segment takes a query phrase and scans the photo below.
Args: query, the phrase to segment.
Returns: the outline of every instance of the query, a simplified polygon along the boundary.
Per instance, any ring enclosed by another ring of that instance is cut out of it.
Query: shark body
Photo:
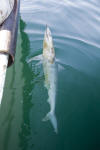
[[[33,58],[29,60],[29,62],[33,60],[42,60],[44,73],[45,79],[44,85],[46,88],[48,92],[48,100],[47,100],[50,106],[50,110],[47,114],[46,117],[43,118],[43,121],[51,120],[50,121],[53,127],[55,132],[57,133],[57,121],[55,113],[56,97],[56,72],[55,55],[55,51],[53,45],[53,40],[51,34],[51,32],[48,26],[47,25],[45,32],[43,44],[43,53],[42,55],[36,56]]]
[[[53,40],[52,38],[50,29],[47,27],[45,32],[43,44],[43,65],[45,80],[45,84],[44,84],[47,89],[48,93],[48,102],[50,105],[50,110],[46,116],[43,120],[46,121],[46,120],[50,120],[54,129],[54,130],[57,134],[57,122],[55,112],[56,96],[56,79],[57,81],[56,76],[57,78],[56,74],[56,70],[55,57],[55,51],[53,45]]]

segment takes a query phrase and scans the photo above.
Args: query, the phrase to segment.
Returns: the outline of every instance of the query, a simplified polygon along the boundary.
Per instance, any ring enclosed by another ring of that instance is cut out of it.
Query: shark
[[[36,56],[30,59],[28,62],[30,62],[34,60],[34,61],[41,60],[41,61],[43,65],[44,76],[45,78],[44,85],[47,90],[48,94],[48,97],[47,102],[48,102],[50,106],[50,110],[43,119],[43,121],[48,121],[48,119],[51,123],[53,127],[55,132],[57,133],[58,132],[57,121],[55,112],[56,102],[56,84],[57,78],[56,71],[57,73],[56,69],[55,56],[55,52],[53,44],[53,40],[50,29],[47,25],[46,27],[45,34],[44,33],[43,48],[43,54],[41,55]]]

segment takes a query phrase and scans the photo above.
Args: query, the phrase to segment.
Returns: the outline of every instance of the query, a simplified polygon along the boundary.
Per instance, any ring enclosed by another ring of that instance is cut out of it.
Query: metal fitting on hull
[[[9,55],[8,63],[8,67],[12,65],[14,62],[15,55],[16,43],[17,39],[18,25],[18,17],[20,4],[20,0],[15,0],[14,6],[12,11],[10,15],[4,22],[0,27],[0,53],[5,53]]]

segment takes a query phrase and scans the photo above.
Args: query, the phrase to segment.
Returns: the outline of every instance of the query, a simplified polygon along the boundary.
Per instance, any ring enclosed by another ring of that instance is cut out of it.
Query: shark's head
[[[51,34],[51,32],[48,26],[46,26],[46,29],[44,37],[43,46],[43,57],[49,61],[49,62],[53,63],[54,62],[55,54],[54,47],[53,46],[53,42]]]

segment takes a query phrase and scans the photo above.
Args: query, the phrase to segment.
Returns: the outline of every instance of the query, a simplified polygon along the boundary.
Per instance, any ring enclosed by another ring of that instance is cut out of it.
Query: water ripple
[[[97,44],[95,42],[93,43],[93,42],[90,42],[85,40],[78,37],[74,37],[74,36],[65,36],[65,35],[58,35],[56,34],[54,37],[56,42],[57,41],[58,44],[60,42],[60,45],[61,43],[65,43],[66,44],[66,41],[69,41],[70,40],[71,43],[70,44],[72,44],[74,42],[74,44],[76,44],[76,41],[78,43],[86,44],[90,46],[97,48],[97,49],[100,49],[100,44]],[[74,45],[75,46],[75,45]]]

